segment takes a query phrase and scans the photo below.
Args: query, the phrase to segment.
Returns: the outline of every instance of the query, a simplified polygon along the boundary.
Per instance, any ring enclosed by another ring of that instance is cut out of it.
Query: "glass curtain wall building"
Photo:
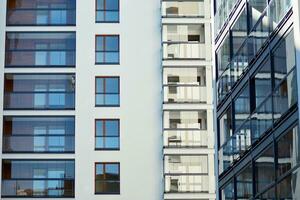
[[[299,179],[299,107],[298,99],[299,93],[299,50],[296,44],[299,31],[299,17],[297,1],[285,0],[281,1],[275,0],[241,0],[235,1],[220,0],[215,2],[215,33],[214,38],[215,44],[216,100],[218,171],[218,195],[220,200],[247,199],[299,199],[300,190]]]
[[[161,10],[162,12],[162,46],[163,96],[163,134],[164,184],[164,200],[171,200],[176,199],[181,200],[196,199],[215,200],[214,152],[213,111],[212,98],[213,100],[212,81],[211,42],[211,0],[186,0],[182,1],[170,0],[162,0]]]

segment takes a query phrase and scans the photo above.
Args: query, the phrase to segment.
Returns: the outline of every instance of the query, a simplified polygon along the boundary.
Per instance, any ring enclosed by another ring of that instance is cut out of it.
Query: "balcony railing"
[[[50,66],[54,67],[67,66],[65,67],[71,66],[75,66],[75,62],[76,58],[75,54],[75,50],[6,50],[5,66],[8,67],[15,67],[19,66],[26,67],[43,67]]]
[[[200,175],[196,174],[198,175],[165,175],[165,193],[200,193],[198,192],[204,193],[208,193],[209,191],[209,179],[208,175]]]
[[[75,93],[73,92],[52,92],[48,91],[50,92],[5,92],[4,95],[4,108],[7,109],[74,109],[75,107]]]
[[[205,130],[165,130],[164,133],[164,147],[169,148],[184,148],[203,147],[208,147],[208,132]]]
[[[25,179],[20,180],[2,180],[2,197],[74,197],[75,189],[74,183],[74,179],[39,179],[35,180],[31,179]]]
[[[3,152],[6,153],[16,153],[33,152],[42,153],[49,152],[47,153],[56,152],[74,152],[75,147],[75,143],[74,136],[72,135],[17,135],[13,135],[11,136],[4,136],[3,139]]]
[[[163,59],[167,60],[186,59],[190,59],[195,60],[193,59],[200,60],[204,60],[206,56],[206,50],[205,45],[204,43],[194,42],[164,42],[163,45]]]
[[[175,85],[168,85],[164,86],[164,102],[169,103],[195,103],[206,102],[207,100],[207,93],[206,88],[205,86],[193,85],[179,85],[173,84]]]

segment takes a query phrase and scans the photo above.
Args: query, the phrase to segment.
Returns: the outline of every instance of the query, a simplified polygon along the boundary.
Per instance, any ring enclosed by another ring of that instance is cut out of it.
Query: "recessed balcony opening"
[[[204,5],[204,1],[202,0],[198,1],[182,1],[178,2],[174,1],[163,1],[162,4],[162,16],[165,17],[171,18],[174,17],[183,17],[200,18],[204,18],[205,14]]]

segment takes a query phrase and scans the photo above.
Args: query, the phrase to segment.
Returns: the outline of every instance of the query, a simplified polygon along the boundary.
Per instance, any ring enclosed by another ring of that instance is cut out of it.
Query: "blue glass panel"
[[[119,0],[106,0],[106,4],[104,5],[106,5],[106,9],[109,10],[118,10],[119,8]]]
[[[105,15],[106,21],[113,22],[118,22],[119,20],[119,12],[117,11],[106,11],[106,15],[105,13],[106,17]]]
[[[103,175],[103,164],[97,164],[96,167],[96,175]]]
[[[96,140],[96,148],[104,148],[104,137],[97,137]]]
[[[102,78],[96,78],[96,93],[104,93],[104,79]]]
[[[117,136],[119,135],[118,131],[119,133],[119,122],[116,120],[108,120],[104,123],[106,123],[106,136]]]
[[[119,171],[119,166],[116,164],[106,164],[105,167],[105,171],[106,173],[118,175]]]
[[[103,121],[101,120],[97,121],[96,122],[96,135],[99,136],[103,136]]]
[[[96,39],[96,50],[99,51],[104,51],[104,37],[102,36],[97,36]]]
[[[105,85],[105,89],[106,93],[119,93],[119,79],[117,78],[107,78],[106,81]]]
[[[103,10],[104,8],[104,0],[97,0],[97,8],[95,9],[99,10]],[[109,1],[110,0],[108,0],[108,1]]]
[[[104,63],[104,53],[102,52],[97,52],[96,55],[96,63]]]
[[[104,140],[106,141],[105,144],[106,148],[115,148],[115,149],[119,148],[119,138],[117,137],[108,137]]]
[[[117,52],[106,52],[105,55],[105,63],[119,63],[119,53]]]
[[[103,11],[97,11],[96,16],[96,21],[105,21],[105,17],[104,16],[105,12]]]
[[[105,104],[108,105],[119,105],[119,96],[118,94],[114,95],[116,94],[111,95],[107,95],[109,94],[105,95]]]
[[[104,39],[106,39],[105,42],[105,50],[108,51],[118,51],[119,49],[119,37],[117,36],[108,36]]]

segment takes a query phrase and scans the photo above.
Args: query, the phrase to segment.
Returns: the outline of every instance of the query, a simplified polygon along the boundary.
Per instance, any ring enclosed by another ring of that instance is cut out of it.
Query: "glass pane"
[[[119,93],[119,78],[106,78],[105,81],[105,92],[108,93]]]
[[[104,78],[96,78],[96,93],[104,93]]]
[[[119,37],[117,36],[106,36],[105,39],[105,50],[108,51],[118,51],[119,49]]]
[[[247,84],[246,86],[234,101],[234,105],[235,109],[234,108],[235,114],[235,120],[234,118],[235,125],[235,129],[239,128],[239,127],[241,124],[243,122],[249,117],[250,113],[250,96],[249,85]]]
[[[109,136],[118,136],[119,134],[119,121],[115,120],[106,120],[105,122],[106,128],[105,126],[106,134],[104,135]]]
[[[106,37],[102,36],[96,36],[96,51],[104,51],[104,38]]]
[[[263,101],[269,95],[272,90],[271,73],[271,67],[269,59],[267,61],[262,64],[263,65],[261,69],[259,69],[259,70],[255,76],[255,91],[256,103],[256,107],[258,107]]]
[[[109,10],[118,10],[119,8],[119,0],[105,0],[106,9]]]
[[[265,188],[267,186],[274,182],[275,178],[275,165],[274,154],[274,150],[273,146],[271,146],[263,152],[255,162],[255,174],[256,186],[256,190],[258,193],[263,191]]]
[[[118,22],[119,20],[119,12],[117,11],[106,11],[105,13],[105,17],[106,21],[111,22]]]
[[[224,200],[234,200],[234,184],[232,180],[221,190],[221,199]]]
[[[105,3],[103,2],[107,1],[111,1],[109,0],[96,0],[97,2],[97,8],[95,9],[99,10],[103,10],[104,8]]]
[[[104,124],[103,120],[97,120],[96,123],[96,135],[99,136],[103,136],[104,135],[103,130],[103,122]]]
[[[119,53],[117,52],[106,52],[105,54],[105,58],[103,59],[105,59],[104,63],[108,63],[108,64],[110,63],[115,64],[119,63]]]
[[[119,148],[119,138],[117,137],[106,137],[105,140],[105,146],[106,148],[117,149]]]
[[[244,199],[248,199],[252,197],[253,193],[252,189],[253,183],[252,168],[251,164],[244,169],[243,170],[237,177],[236,184],[237,182],[237,199],[243,200]]]

